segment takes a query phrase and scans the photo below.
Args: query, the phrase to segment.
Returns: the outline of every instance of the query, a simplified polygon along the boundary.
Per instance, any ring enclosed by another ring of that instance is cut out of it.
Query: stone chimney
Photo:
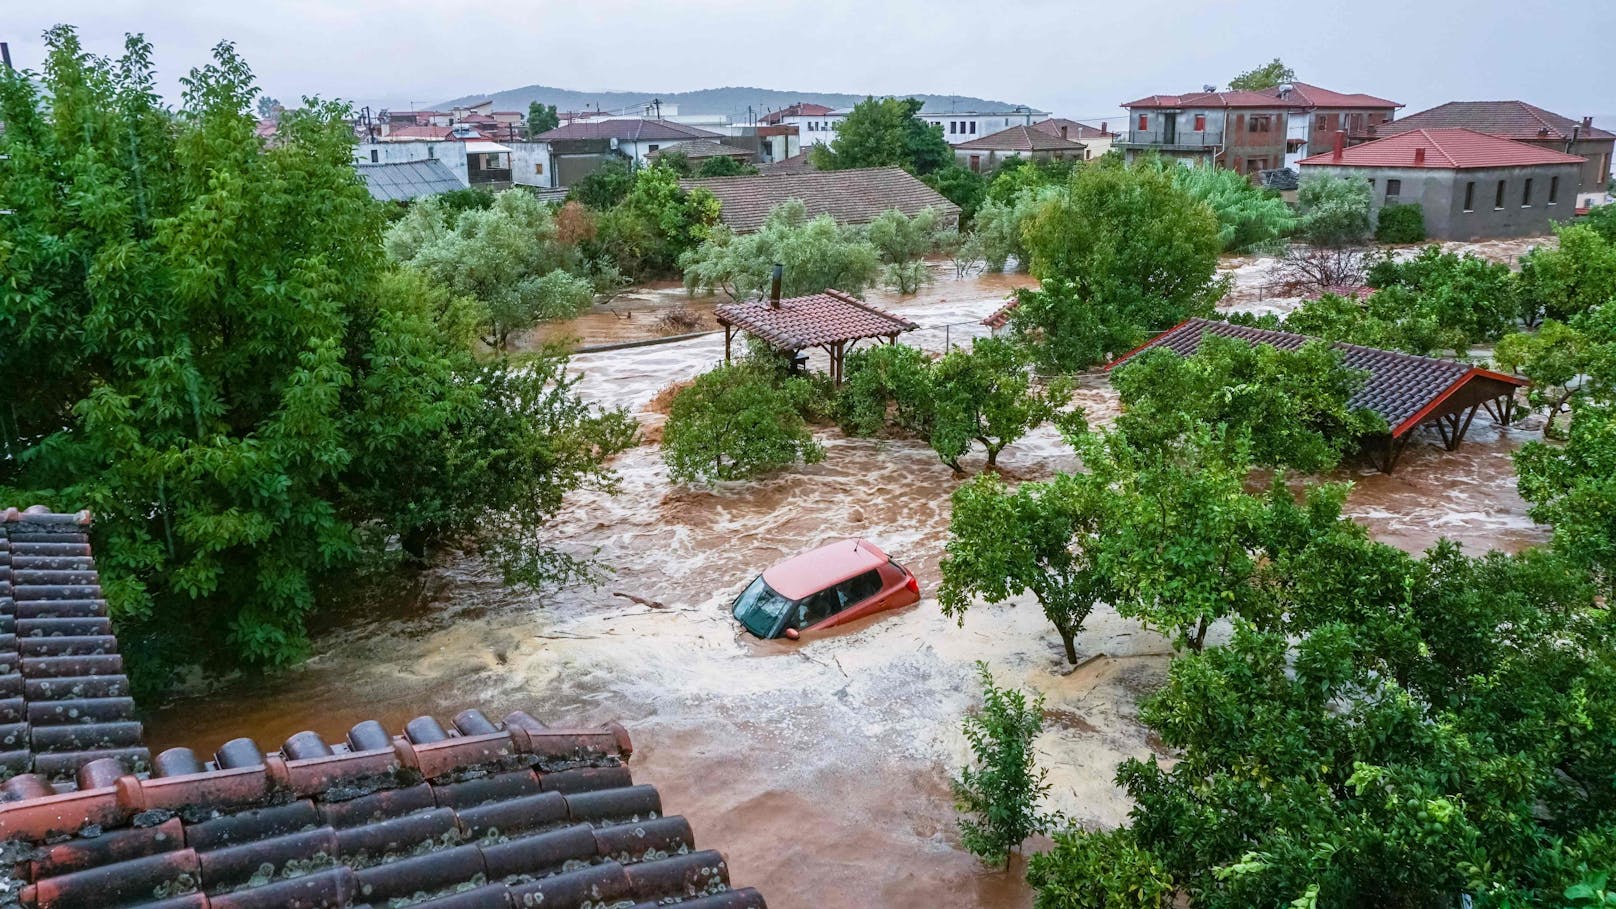
[[[1419,166],[1424,165],[1426,156],[1426,149],[1423,147],[1416,147],[1414,150],[1414,165]]]

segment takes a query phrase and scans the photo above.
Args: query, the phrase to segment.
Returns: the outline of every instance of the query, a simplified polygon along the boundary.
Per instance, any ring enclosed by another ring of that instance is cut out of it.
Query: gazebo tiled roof
[[[822,293],[780,300],[777,305],[765,300],[718,305],[715,309],[715,315],[720,324],[747,332],[779,348],[793,351],[835,343],[891,336],[918,328],[917,324],[903,317],[888,313],[837,290],[828,290]]]

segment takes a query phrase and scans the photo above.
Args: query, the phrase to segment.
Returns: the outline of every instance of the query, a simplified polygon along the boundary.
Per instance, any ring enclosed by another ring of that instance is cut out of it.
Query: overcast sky
[[[638,0],[454,2],[450,0],[233,0],[202,2],[138,0],[3,0],[0,30],[18,67],[39,68],[42,30],[60,21],[77,25],[90,50],[115,54],[126,31],[143,31],[154,44],[164,92],[177,99],[178,78],[222,38],[235,41],[267,93],[288,102],[308,93],[404,107],[535,83],[581,90],[683,91],[724,85],[839,92],[963,94],[1025,104],[1073,117],[1112,116],[1121,102],[1144,95],[1195,90],[1279,55],[1306,81],[1343,91],[1373,93],[1405,103],[1405,114],[1448,100],[1521,98],[1569,116],[1616,114],[1615,0],[1306,0],[1262,4],[1192,0],[754,0]]]

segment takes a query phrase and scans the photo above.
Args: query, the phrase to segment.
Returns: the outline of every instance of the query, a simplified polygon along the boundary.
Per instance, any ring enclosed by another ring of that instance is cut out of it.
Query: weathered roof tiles
[[[792,199],[803,201],[809,218],[827,214],[843,225],[866,225],[892,208],[912,217],[928,207],[938,211],[945,223],[952,224],[959,217],[959,207],[912,175],[898,167],[885,167],[823,171],[814,170],[760,175],[680,180],[682,189],[704,188],[720,200],[722,221],[736,232],[745,233],[761,228],[774,208]]]
[[[714,311],[719,324],[740,329],[782,349],[800,350],[821,345],[879,337],[889,337],[918,328],[917,324],[904,317],[886,312],[837,290],[828,290],[822,293],[784,299],[775,306],[764,300],[719,305]]]

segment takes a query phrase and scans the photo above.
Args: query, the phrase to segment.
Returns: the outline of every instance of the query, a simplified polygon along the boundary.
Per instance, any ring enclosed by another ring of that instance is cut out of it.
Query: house
[[[5,905],[34,909],[260,909],[315,906],[348,909],[377,906],[489,907],[684,906],[690,909],[766,909],[758,891],[732,887],[724,855],[698,846],[689,821],[666,810],[659,790],[632,778],[633,741],[622,725],[552,726],[519,709],[496,721],[472,707],[446,721],[419,715],[394,732],[373,718],[331,735],[299,731],[271,751],[245,735],[222,743],[211,755],[176,746],[153,753],[135,709],[89,542],[90,514],[63,514],[36,507],[0,511],[0,599],[8,632],[0,637],[0,681],[6,692],[5,748],[0,756],[0,889]]]
[[[384,165],[438,161],[459,180],[463,187],[483,188],[493,191],[509,188],[515,182],[512,172],[515,153],[513,146],[484,139],[474,131],[467,132],[465,128],[409,127],[410,130],[434,130],[433,138],[405,139],[394,137],[378,142],[361,142],[355,145],[354,158],[356,165]]]
[[[761,125],[781,125],[792,122],[794,118],[821,117],[831,114],[834,109],[827,106],[804,102],[801,102],[766,113],[758,120]]]
[[[1373,129],[1393,120],[1401,103],[1370,95],[1340,93],[1302,82],[1289,82],[1263,92],[1279,100],[1294,103],[1288,120],[1287,143],[1284,166],[1294,168],[1301,159],[1333,148],[1333,135],[1337,132],[1347,133],[1349,145],[1355,137],[1364,137]]]
[[[1152,153],[1187,164],[1223,167],[1247,175],[1284,166],[1290,113],[1298,104],[1254,91],[1205,91],[1181,95],[1153,95],[1121,105],[1131,112],[1127,139],[1117,143],[1131,163],[1141,154]]]
[[[1416,129],[1347,148],[1340,134],[1334,151],[1304,159],[1298,164],[1304,177],[1320,172],[1369,181],[1374,214],[1385,204],[1418,203],[1423,209],[1427,236],[1440,240],[1466,240],[1548,234],[1552,224],[1572,218],[1576,203],[1575,191],[1586,161],[1580,156],[1465,129]]]
[[[718,133],[671,121],[637,118],[574,121],[533,137],[533,143],[544,147],[534,149],[523,161],[541,171],[524,177],[547,178],[548,182],[534,183],[543,186],[569,186],[591,173],[610,157],[626,158],[635,165],[644,166],[650,162],[649,155],[665,146],[692,140],[709,140],[715,142],[723,137]]]
[[[1593,126],[1591,116],[1579,121],[1518,100],[1451,102],[1374,127],[1368,133],[1369,137],[1381,138],[1419,129],[1463,128],[1584,158],[1585,163],[1578,177],[1576,189],[1576,206],[1582,208],[1605,203],[1616,144],[1616,134]]]
[[[895,208],[911,216],[927,208],[937,209],[945,226],[957,225],[960,208],[900,167],[888,167],[808,172],[682,180],[679,185],[686,190],[700,187],[712,193],[721,203],[720,219],[738,234],[758,230],[776,206],[791,199],[804,202],[809,218],[827,214],[844,225],[866,225],[884,212]]]
[[[1033,124],[1033,128],[1066,139],[1083,143],[1086,147],[1085,159],[1099,158],[1110,150],[1118,135],[1108,130],[1109,123],[1104,121],[1097,127],[1064,118],[1050,118]]]
[[[1087,158],[1087,146],[1083,143],[1043,131],[1031,126],[1014,126],[995,133],[967,141],[954,146],[956,158],[960,165],[978,173],[996,170],[1005,160],[1014,157],[1026,160],[1040,161],[1061,160],[1081,161]]]
[[[1022,107],[1011,110],[989,111],[960,111],[923,109],[917,114],[918,118],[940,129],[945,140],[955,145],[1015,126],[1031,126],[1036,120],[1048,118],[1048,113]],[[835,128],[852,111],[848,109],[808,112],[783,117],[781,123],[798,126],[800,142],[805,146],[812,144],[828,144],[835,140]],[[806,110],[819,110],[821,105],[801,105]]]
[[[667,154],[673,153],[682,154],[694,165],[699,165],[710,158],[727,157],[746,164],[752,164],[757,155],[749,149],[725,144],[711,140],[702,139],[679,142],[663,146],[647,155],[648,159],[654,161]]]
[[[811,160],[809,151],[801,151],[788,157],[765,164],[759,166],[759,173],[765,175],[782,175],[812,172],[816,170]]]

